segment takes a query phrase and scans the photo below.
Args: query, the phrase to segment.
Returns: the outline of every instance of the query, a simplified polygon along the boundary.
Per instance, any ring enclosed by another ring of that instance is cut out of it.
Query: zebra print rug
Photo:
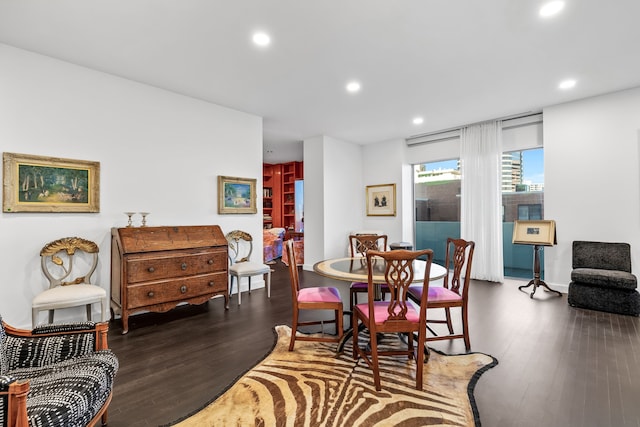
[[[311,427],[372,426],[480,426],[479,416],[473,401],[473,389],[481,374],[498,363],[494,357],[479,353],[450,356],[432,351],[424,372],[424,391],[415,390],[415,361],[402,356],[380,358],[382,391],[376,393],[372,372],[361,359],[357,364],[351,357],[351,342],[348,343],[343,354],[335,354],[336,345],[331,343],[307,342],[297,341],[293,352],[288,351],[291,329],[287,326],[276,326],[277,342],[272,352],[260,363],[241,377],[222,394],[205,408],[174,425],[181,427],[222,426],[306,426]],[[396,336],[388,335],[381,340],[380,345],[394,346],[403,345]],[[361,333],[359,339],[365,344],[369,337]]]

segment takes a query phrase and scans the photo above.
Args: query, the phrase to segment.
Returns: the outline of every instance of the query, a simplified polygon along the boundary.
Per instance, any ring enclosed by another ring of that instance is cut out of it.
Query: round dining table
[[[314,272],[326,277],[343,281],[356,282],[368,282],[368,274],[367,261],[365,257],[347,257],[341,258],[328,259],[318,262],[313,266]],[[381,258],[373,258],[372,280],[374,284],[380,284],[385,283],[385,261]],[[441,279],[447,274],[446,268],[438,264],[432,262],[429,277],[430,281]],[[424,277],[424,272],[427,262],[419,259],[414,261],[414,282],[420,282]],[[342,340],[339,343],[337,351],[342,353],[345,343],[353,336],[353,331],[351,326],[344,331]],[[377,301],[381,299],[381,291],[380,286],[374,286],[374,297]]]
[[[323,276],[339,280],[353,282],[368,282],[368,277],[367,262],[365,257],[347,257],[341,258],[329,259],[318,262],[313,266],[314,271]],[[381,258],[374,258],[373,269],[373,283],[378,284],[385,283],[385,261]],[[445,267],[432,262],[429,277],[430,282],[444,277],[446,273]],[[418,259],[414,263],[414,281],[419,281],[423,279],[426,262]]]

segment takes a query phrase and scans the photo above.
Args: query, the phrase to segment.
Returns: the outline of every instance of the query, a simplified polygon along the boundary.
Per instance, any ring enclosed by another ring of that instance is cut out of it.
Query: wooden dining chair
[[[294,241],[292,239],[285,241],[285,249],[289,258],[289,267],[293,306],[293,315],[291,337],[289,351],[293,351],[296,340],[305,341],[336,342],[340,342],[344,333],[343,326],[343,304],[338,289],[334,287],[307,287],[301,288],[298,271],[298,267],[294,253]],[[304,335],[296,336],[298,327],[312,325],[321,325],[326,323],[335,323],[336,327],[336,336],[329,336],[324,334],[320,335]],[[335,320],[321,320],[299,321],[300,310],[333,310],[335,313]]]
[[[429,287],[427,302],[427,309],[445,309],[445,318],[435,319],[429,318],[427,323],[434,323],[447,324],[449,335],[428,336],[426,341],[464,339],[466,351],[470,350],[470,340],[468,320],[468,302],[469,284],[471,276],[471,268],[475,244],[474,242],[461,239],[447,238],[445,265],[447,272],[444,278],[442,287]],[[450,309],[455,307],[460,307],[462,319],[462,333],[454,333]],[[423,289],[419,286],[409,286],[409,297],[417,303],[421,303],[423,296]]]
[[[351,258],[362,257],[362,263],[366,262],[366,255],[367,251],[372,250],[385,251],[387,247],[387,235],[375,234],[355,234],[349,236],[349,243]],[[351,282],[350,289],[350,310],[353,311],[353,306],[357,304],[357,296],[361,293],[367,293],[368,287],[367,282],[356,282]],[[384,300],[384,296],[388,290],[386,285],[382,284],[380,290]]]
[[[376,390],[381,391],[379,360],[379,355],[405,355],[416,360],[416,389],[423,390],[423,368],[425,353],[426,325],[426,312],[430,270],[434,251],[427,249],[418,251],[396,250],[388,252],[369,250],[366,255],[368,266],[368,302],[355,305],[353,309],[353,359],[362,357],[373,372]],[[374,301],[373,263],[378,262],[381,257],[385,263],[385,278],[390,296],[390,301]],[[415,281],[413,263],[419,257],[426,257],[424,277],[419,278],[419,287],[423,290],[420,305],[416,307],[407,297],[409,286]],[[401,333],[407,334],[407,349],[381,350],[378,346],[378,334]],[[370,344],[365,348],[358,346],[358,323],[370,332]],[[417,342],[414,346],[414,334],[417,335]]]

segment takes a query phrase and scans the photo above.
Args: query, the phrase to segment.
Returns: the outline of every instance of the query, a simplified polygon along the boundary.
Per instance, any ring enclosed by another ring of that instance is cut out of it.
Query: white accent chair
[[[91,277],[97,266],[99,248],[94,242],[76,237],[67,237],[49,243],[43,247],[40,253],[42,269],[50,284],[49,288],[36,296],[32,303],[32,325],[34,329],[38,324],[38,319],[40,311],[48,311],[48,323],[54,323],[54,310],[59,309],[86,305],[87,320],[91,321],[92,304],[101,303],[101,321],[106,322],[109,305],[106,289],[90,283]],[[76,260],[76,252],[86,254]]]
[[[241,291],[240,286],[241,278],[248,277],[248,291],[251,292],[251,279],[253,276],[266,275],[265,280],[267,291],[267,297],[270,298],[271,275],[271,269],[269,265],[250,261],[253,248],[253,238],[249,233],[239,230],[235,230],[226,234],[226,238],[228,242],[230,263],[229,270],[230,277],[229,294],[231,296],[233,288],[234,276],[237,280],[238,286],[238,305],[241,305]]]

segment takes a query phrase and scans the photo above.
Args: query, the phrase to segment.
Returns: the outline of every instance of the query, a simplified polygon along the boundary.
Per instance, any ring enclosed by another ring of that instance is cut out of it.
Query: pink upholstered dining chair
[[[398,250],[384,252],[369,250],[366,255],[368,272],[368,302],[354,305],[352,319],[353,337],[353,356],[356,360],[361,356],[373,371],[376,390],[381,391],[379,355],[406,355],[411,359],[416,358],[416,389],[423,390],[423,369],[425,353],[426,325],[426,312],[430,270],[434,252],[428,249],[418,251]],[[390,301],[374,301],[373,264],[380,260],[376,258],[382,258],[385,263],[385,278],[390,296]],[[420,257],[426,257],[424,276],[419,278],[419,287],[422,291],[422,298],[418,307],[409,301],[407,295],[409,287],[414,281],[414,261]],[[378,334],[403,333],[408,335],[406,350],[395,349],[391,350],[381,350],[378,346]],[[359,321],[369,331],[370,343],[366,348],[358,346],[358,325]],[[414,334],[417,335],[417,342],[414,346]]]
[[[366,262],[366,254],[368,250],[372,250],[385,251],[387,247],[387,235],[375,234],[356,234],[349,236],[349,244],[351,257],[362,257],[362,263]],[[350,286],[350,310],[353,311],[353,306],[357,304],[357,297],[359,293],[367,293],[368,289],[368,286],[367,282],[352,282]],[[384,300],[384,296],[388,290],[388,287],[384,284],[382,284],[380,289]]]
[[[428,319],[428,323],[439,323],[447,325],[449,335],[428,336],[426,341],[464,339],[466,351],[470,351],[470,339],[468,321],[468,296],[472,262],[475,244],[474,242],[461,239],[447,238],[445,265],[447,272],[444,277],[443,287],[430,287],[427,301],[427,309],[443,308],[445,312],[445,319]],[[455,307],[460,307],[462,319],[462,333],[454,333],[450,310]],[[422,299],[422,287],[412,285],[409,289],[409,297],[419,303]],[[451,264],[453,264],[453,269],[451,272]],[[464,269],[464,277],[461,276]]]
[[[293,315],[291,337],[289,351],[293,351],[296,340],[304,341],[339,342],[343,335],[343,304],[338,290],[334,287],[307,287],[301,288],[300,283],[296,258],[294,254],[294,242],[291,238],[284,243],[289,260],[288,266],[290,275],[293,306]],[[304,335],[296,336],[298,327],[310,325],[320,325],[326,323],[336,323],[336,336],[318,335]],[[299,321],[299,315],[301,310],[334,310],[336,319],[327,321]]]

